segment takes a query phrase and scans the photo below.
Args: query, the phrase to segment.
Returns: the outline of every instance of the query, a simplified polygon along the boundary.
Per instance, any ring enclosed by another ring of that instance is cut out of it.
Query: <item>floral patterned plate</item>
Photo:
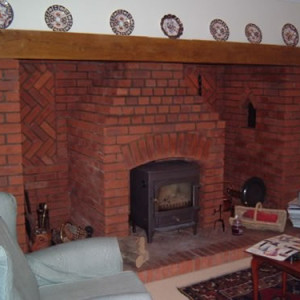
[[[14,16],[13,10],[11,6],[7,1],[1,0],[0,1],[0,29],[5,29],[9,27],[13,20]]]
[[[250,43],[257,44],[261,43],[262,39],[262,33],[259,27],[256,25],[252,23],[250,23],[246,25],[245,30],[245,34],[247,38]]]
[[[174,15],[168,14],[169,15],[165,15],[161,20],[161,23],[160,23],[163,33],[170,38],[174,39],[178,38],[182,35],[183,31],[183,25],[179,18]]]
[[[210,24],[210,32],[216,41],[226,41],[229,37],[229,33],[230,35],[229,29],[227,25],[223,20],[219,19],[214,19]]]
[[[291,24],[288,23],[284,25],[282,29],[282,36],[283,40],[287,46],[295,46],[298,44],[299,40],[299,35],[297,30],[295,26]]]
[[[110,25],[113,31],[116,35],[129,35],[133,32],[134,28],[134,20],[132,16],[128,11],[119,9],[121,10],[118,10],[114,11],[110,18]]]
[[[63,6],[61,5],[53,5],[48,8],[45,13],[45,21],[48,27],[54,31],[60,31],[64,32],[69,31],[73,24],[73,19],[71,14],[69,10]]]

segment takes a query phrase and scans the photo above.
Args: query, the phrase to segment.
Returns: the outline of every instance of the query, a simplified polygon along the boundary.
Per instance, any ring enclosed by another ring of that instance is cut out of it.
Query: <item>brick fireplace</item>
[[[198,96],[198,73],[181,64],[72,62],[37,62],[21,61],[20,66],[21,88],[22,126],[25,139],[23,151],[24,161],[25,186],[35,206],[38,200],[49,202],[52,226],[57,226],[65,220],[70,219],[78,224],[91,224],[98,235],[128,235],[129,195],[129,173],[132,168],[154,160],[173,158],[185,158],[197,161],[201,167],[201,226],[211,223],[211,213],[205,213],[206,208],[210,212],[222,196],[224,139],[224,123],[209,102],[205,101],[206,95],[214,93],[208,83],[203,79],[203,96]]]
[[[131,169],[154,160],[173,158],[189,159],[198,163],[201,169],[200,180],[201,188],[200,197],[199,226],[203,228],[211,226],[216,218],[212,213],[222,201],[224,188],[229,185],[238,190],[246,179],[255,175],[264,179],[267,189],[266,206],[283,207],[296,195],[300,188],[299,132],[300,124],[300,67],[224,65],[209,65],[174,63],[57,61],[2,60],[0,64],[1,75],[0,130],[1,163],[0,180],[1,190],[13,192],[18,200],[20,213],[18,218],[20,243],[25,245],[23,190],[27,189],[33,210],[39,202],[48,202],[51,227],[56,227],[69,220],[81,225],[93,225],[96,235],[129,235],[128,217],[130,209],[129,200],[129,174]],[[252,128],[247,127],[248,107],[249,102],[256,108],[256,127]]]

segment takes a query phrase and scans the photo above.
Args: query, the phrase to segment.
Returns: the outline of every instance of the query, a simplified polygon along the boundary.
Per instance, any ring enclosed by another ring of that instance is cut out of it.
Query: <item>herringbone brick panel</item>
[[[21,111],[22,123],[22,130],[24,138],[23,145],[23,158],[25,166],[36,165],[50,165],[56,162],[57,157],[56,156],[57,151],[56,146],[56,128],[55,107],[54,84],[53,75],[52,71],[47,68],[47,64],[23,64],[21,71],[21,99],[22,107]]]

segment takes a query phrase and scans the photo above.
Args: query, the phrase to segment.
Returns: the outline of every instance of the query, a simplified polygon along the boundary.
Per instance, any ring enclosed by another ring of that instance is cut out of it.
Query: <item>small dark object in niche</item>
[[[198,95],[201,96],[202,96],[202,76],[200,75],[198,75]]]
[[[251,128],[256,128],[256,110],[252,104],[251,101],[248,105],[248,127]]]

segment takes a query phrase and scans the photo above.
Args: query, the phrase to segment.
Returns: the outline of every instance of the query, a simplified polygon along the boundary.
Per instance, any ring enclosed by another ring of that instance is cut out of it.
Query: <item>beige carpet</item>
[[[188,299],[177,290],[178,287],[186,286],[190,284],[205,280],[232,272],[249,267],[250,265],[251,257],[244,259],[221,265],[206,269],[200,270],[196,272],[186,274],[158,281],[151,282],[146,284],[146,287],[151,294],[153,300],[186,300]]]

